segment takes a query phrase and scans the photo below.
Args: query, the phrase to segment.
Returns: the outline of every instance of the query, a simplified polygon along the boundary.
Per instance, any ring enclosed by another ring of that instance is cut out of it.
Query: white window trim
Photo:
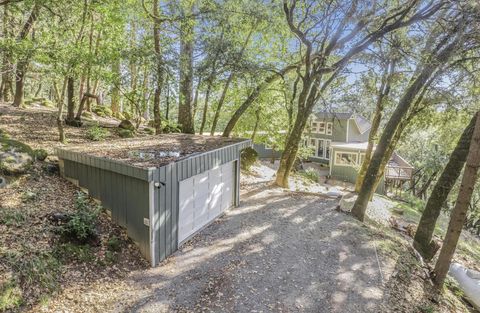
[[[310,143],[309,147],[313,147],[314,149],[314,153],[312,157],[319,158],[317,159],[330,160],[331,158],[331,150],[330,153],[330,158],[326,158],[327,153],[328,152],[326,151],[331,149],[331,144],[332,140],[328,139],[318,138],[310,138],[310,142],[311,140],[315,141],[315,145],[311,145],[311,142],[308,143]],[[318,156],[317,153],[318,151],[319,141],[323,141],[324,142],[323,151],[323,157]],[[328,149],[327,146],[327,141],[328,143]]]
[[[325,131],[326,135],[333,135],[333,123],[331,122],[327,122],[326,125]],[[329,127],[330,125],[330,132],[328,131]]]
[[[335,151],[334,160],[334,165],[337,166],[350,167],[354,167],[358,165],[359,157],[359,156],[358,152],[344,151]],[[340,154],[338,153],[343,154],[341,153],[355,155],[355,164],[339,164],[337,161],[337,154]]]
[[[325,134],[326,130],[326,123],[324,122],[317,122],[318,126],[317,131],[318,134]],[[323,131],[320,131],[320,125],[323,124]]]

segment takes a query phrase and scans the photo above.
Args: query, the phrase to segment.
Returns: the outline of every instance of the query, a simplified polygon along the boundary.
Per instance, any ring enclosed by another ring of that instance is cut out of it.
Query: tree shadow
[[[266,312],[375,312],[383,296],[380,275],[376,261],[374,248],[369,241],[370,235],[361,224],[349,217],[335,211],[337,201],[266,188],[245,196],[240,207],[231,210],[184,245],[177,252],[158,267],[144,272],[136,272],[131,278],[137,289],[149,289],[148,294],[124,308],[122,312],[199,311],[203,309],[216,312],[250,312],[255,310]]]

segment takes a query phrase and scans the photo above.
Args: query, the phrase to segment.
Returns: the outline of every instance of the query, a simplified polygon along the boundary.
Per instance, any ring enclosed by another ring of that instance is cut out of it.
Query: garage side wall
[[[149,220],[149,183],[146,179],[149,175],[148,170],[144,170],[135,168],[129,168],[129,166],[87,156],[79,154],[66,156],[57,150],[60,159],[62,175],[79,186],[88,190],[88,194],[92,197],[100,201],[110,215],[113,222],[125,228],[129,236],[138,246],[142,254],[147,260],[151,260],[150,237],[150,230],[144,219]]]
[[[240,153],[242,149],[252,146],[250,141],[245,141],[240,143],[186,158],[159,168],[154,173],[154,181],[159,183],[155,190],[155,205],[156,211],[154,215],[156,220],[152,221],[153,223],[156,235],[154,240],[157,247],[158,255],[154,257],[159,263],[178,249],[178,236],[179,196],[179,182],[229,162],[237,160],[236,165],[236,181],[234,190],[235,196],[235,206],[239,205],[240,165]]]

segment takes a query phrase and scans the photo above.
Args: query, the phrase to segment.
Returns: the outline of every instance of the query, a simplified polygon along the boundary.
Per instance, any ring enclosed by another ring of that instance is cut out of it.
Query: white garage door
[[[179,218],[178,241],[179,244],[199,230],[217,217],[225,210],[229,208],[233,205],[234,176],[234,162],[231,162],[201,174],[192,177],[180,182],[179,191]]]

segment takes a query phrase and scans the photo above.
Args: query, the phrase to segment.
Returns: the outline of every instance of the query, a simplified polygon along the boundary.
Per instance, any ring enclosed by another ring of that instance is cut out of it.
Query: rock
[[[57,224],[61,223],[65,223],[71,220],[71,216],[69,214],[63,213],[53,213],[48,216],[48,219],[52,222]]]
[[[38,150],[34,150],[34,155],[36,159],[40,161],[44,161],[47,158],[48,154],[44,149],[36,149]]]
[[[133,138],[135,136],[135,132],[127,129],[119,129],[118,134],[121,138]]]
[[[351,212],[352,209],[355,202],[357,198],[357,195],[351,194],[345,194],[347,195],[343,195],[339,203],[340,210],[344,212]]]
[[[92,111],[99,116],[104,117],[110,116],[109,117],[113,115],[112,109],[106,106],[101,105],[93,108]]]
[[[133,132],[134,130],[135,132],[135,127],[131,121],[129,120],[122,120],[119,125],[118,127],[122,129],[125,129]]]
[[[43,167],[44,171],[48,174],[51,175],[58,174],[59,172],[59,165],[57,164],[52,164],[50,163]]]
[[[0,151],[0,169],[4,171],[7,174],[14,175],[19,174],[23,174],[29,169],[33,162],[34,158],[34,154],[32,149],[27,145],[18,141],[4,138],[0,138],[0,142],[1,146]]]

